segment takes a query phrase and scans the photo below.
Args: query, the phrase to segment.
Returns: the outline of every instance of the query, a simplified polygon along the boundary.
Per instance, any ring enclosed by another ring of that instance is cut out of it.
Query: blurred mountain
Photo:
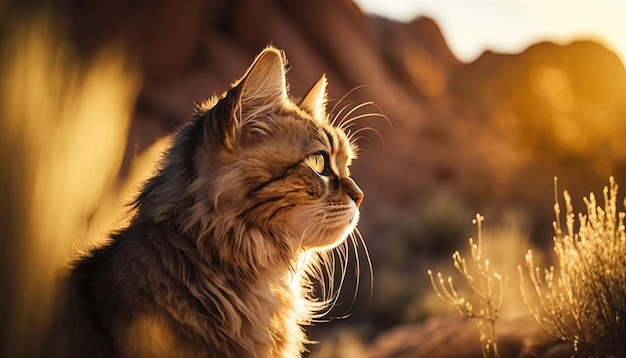
[[[362,151],[352,170],[355,178],[365,192],[361,228],[376,267],[382,267],[391,259],[398,226],[403,218],[422,207],[433,193],[444,189],[471,212],[494,213],[510,208],[524,212],[534,241],[549,243],[553,208],[553,176],[560,176],[560,189],[569,189],[575,199],[606,185],[608,175],[614,175],[620,184],[626,177],[626,70],[616,55],[597,43],[582,40],[568,44],[539,43],[518,54],[499,54],[487,51],[472,63],[462,63],[452,53],[435,21],[421,16],[406,24],[367,16],[350,0],[291,1],[287,0],[166,0],[129,2],[124,0],[65,0],[63,7],[67,16],[69,34],[85,57],[106,45],[122,46],[143,70],[143,86],[137,102],[129,140],[127,159],[148,147],[157,138],[166,135],[186,119],[203,99],[227,89],[244,71],[259,51],[269,44],[285,50],[291,66],[288,75],[292,95],[301,97],[323,72],[329,77],[330,108],[347,93],[347,97],[335,109],[335,114],[345,105],[374,101],[352,114],[383,113],[392,124],[376,116],[357,121],[357,128],[373,127],[375,131],[363,131]]]
[[[618,133],[624,133],[626,110],[626,71],[616,55],[594,42],[577,42],[566,45],[540,43],[515,56],[487,52],[471,64],[461,63],[452,53],[435,21],[421,16],[408,24],[365,16],[351,0],[302,2],[282,0],[188,1],[159,0],[138,2],[87,0],[68,0],[71,35],[85,55],[107,44],[123,45],[144,69],[144,85],[138,102],[129,148],[138,152],[188,118],[196,103],[229,87],[261,49],[270,43],[285,50],[292,66],[288,74],[292,95],[301,96],[323,72],[330,78],[330,98],[336,100],[361,85],[346,100],[355,104],[371,100],[378,106],[365,106],[364,111],[385,113],[394,128],[379,118],[361,120],[359,126],[373,126],[384,138],[384,145],[373,132],[365,132],[361,159],[355,164],[354,175],[367,192],[363,225],[364,231],[380,229],[401,209],[413,205],[436,186],[449,185],[475,209],[483,211],[486,206],[510,203],[535,210],[541,204],[541,216],[551,211],[552,177],[558,175],[566,188],[582,190],[604,184],[609,174],[623,177],[626,142]]]

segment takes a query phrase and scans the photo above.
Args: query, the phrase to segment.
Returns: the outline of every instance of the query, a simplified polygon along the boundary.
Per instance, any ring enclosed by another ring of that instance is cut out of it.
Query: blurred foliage
[[[403,249],[409,249],[412,253],[420,255],[446,255],[453,252],[455,248],[469,232],[470,226],[468,219],[470,215],[469,210],[460,197],[451,190],[446,188],[442,188],[433,191],[420,203],[418,207],[404,217],[403,221],[399,223],[399,235]]]
[[[367,318],[363,320],[379,329],[405,323],[422,321],[441,309],[435,305],[429,293],[427,276],[416,274],[416,272],[424,272],[429,262],[437,261],[451,254],[456,246],[467,234],[471,227],[469,211],[458,195],[448,188],[440,188],[431,192],[420,204],[412,209],[407,210],[407,214],[396,220],[390,235],[385,237],[384,251],[376,252],[375,277],[371,301],[367,308]]]
[[[313,358],[344,358],[361,357],[365,356],[365,345],[359,337],[359,334],[350,329],[341,330],[334,339],[330,339],[321,344],[317,350],[310,356]]]

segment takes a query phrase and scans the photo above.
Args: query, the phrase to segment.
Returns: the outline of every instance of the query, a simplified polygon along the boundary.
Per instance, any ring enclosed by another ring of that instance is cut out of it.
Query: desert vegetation
[[[626,286],[623,281],[626,274],[626,235],[624,223],[625,213],[618,210],[618,186],[613,177],[609,177],[609,185],[603,189],[603,205],[599,204],[594,193],[583,199],[587,211],[576,215],[571,197],[567,191],[563,193],[565,208],[563,225],[561,216],[562,212],[558,197],[555,177],[555,213],[553,245],[555,264],[543,269],[537,264],[530,249],[525,256],[525,264],[518,266],[521,292],[528,308],[536,321],[548,334],[569,343],[576,357],[616,357],[626,355],[626,325],[623,320],[626,315]],[[482,249],[482,216],[477,215],[473,222],[478,228],[477,240],[469,239],[470,257],[467,261],[457,250],[452,256],[454,267],[466,284],[465,290],[458,290],[452,277],[428,271],[431,284],[438,297],[453,306],[464,318],[473,320],[478,329],[483,357],[500,357],[496,337],[497,324],[505,291],[517,288],[506,286],[508,279],[493,270]]]
[[[604,205],[599,205],[593,192],[584,201],[587,210],[583,213],[575,214],[571,198],[567,191],[564,192],[565,212],[565,226],[561,222],[561,211],[559,202],[555,197],[554,248],[556,264],[542,270],[534,264],[532,250],[526,254],[526,271],[520,267],[521,278],[528,276],[532,284],[533,290],[522,290],[527,300],[528,306],[537,321],[548,333],[572,344],[577,356],[588,357],[625,356],[626,352],[626,285],[623,280],[626,275],[626,235],[624,225],[625,212],[617,210],[618,200],[618,186],[611,176],[608,187],[603,190]]]
[[[471,295],[469,298],[459,294],[456,290],[451,275],[446,278],[440,272],[435,276],[432,271],[428,269],[428,274],[432,286],[438,297],[452,305],[464,318],[473,320],[478,328],[482,351],[484,357],[500,357],[496,340],[495,325],[499,316],[505,289],[509,279],[492,270],[489,259],[484,257],[482,253],[482,223],[485,218],[478,213],[473,221],[477,228],[477,240],[469,239],[471,258],[469,262],[461,256],[460,251],[455,251],[452,256],[454,267],[467,283],[471,291]]]

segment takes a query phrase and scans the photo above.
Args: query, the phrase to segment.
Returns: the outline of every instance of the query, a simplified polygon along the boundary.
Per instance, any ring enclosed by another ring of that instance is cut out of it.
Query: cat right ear
[[[327,119],[326,109],[327,95],[327,82],[328,84],[325,73],[312,87],[300,102],[298,106],[303,110],[310,114],[316,121],[325,122]]]

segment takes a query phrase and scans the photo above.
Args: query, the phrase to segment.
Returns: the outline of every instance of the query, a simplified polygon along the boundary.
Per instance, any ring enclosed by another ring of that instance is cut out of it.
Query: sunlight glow
[[[484,0],[417,0],[409,2],[401,0],[388,0],[383,2],[375,0],[354,0],[365,12],[391,18],[403,22],[407,22],[418,16],[427,16],[433,18],[439,25],[450,47],[457,57],[463,61],[471,62],[487,49],[498,52],[513,53],[521,52],[531,44],[546,40],[561,43],[566,43],[578,39],[594,40],[614,51],[626,62],[626,1],[616,0]]]

